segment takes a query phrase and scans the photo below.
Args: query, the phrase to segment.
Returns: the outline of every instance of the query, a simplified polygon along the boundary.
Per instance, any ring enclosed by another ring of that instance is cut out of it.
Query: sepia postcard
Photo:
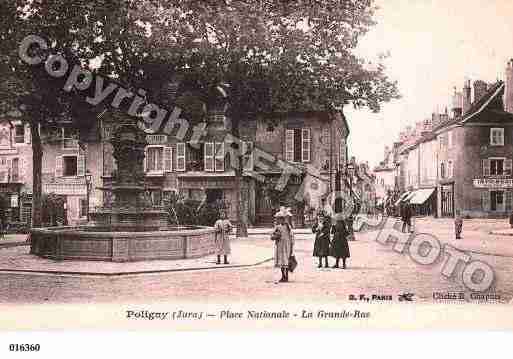
[[[509,0],[275,0],[97,0],[1,0],[0,7],[0,327],[1,331],[68,330],[123,330],[138,331],[352,329],[513,330],[513,3]],[[39,352],[41,343],[9,343],[8,352]]]

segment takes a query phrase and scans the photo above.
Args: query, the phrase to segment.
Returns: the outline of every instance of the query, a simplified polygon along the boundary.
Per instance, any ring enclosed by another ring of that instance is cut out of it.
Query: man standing
[[[407,201],[403,203],[402,210],[402,214],[401,214],[403,222],[402,231],[404,234],[406,227],[408,228],[408,232],[411,233],[411,226],[412,210],[410,205]]]

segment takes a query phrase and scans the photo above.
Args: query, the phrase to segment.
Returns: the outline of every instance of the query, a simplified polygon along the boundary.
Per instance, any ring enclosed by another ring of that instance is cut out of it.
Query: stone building
[[[374,168],[375,181],[376,203],[379,206],[386,204],[393,195],[395,188],[396,172],[396,168],[394,160],[394,152],[386,145],[384,152],[384,160],[380,162],[380,164]]]
[[[23,205],[27,198],[23,194],[31,191],[32,177],[32,157],[30,128],[14,116],[10,116],[0,119],[0,194],[6,202],[7,208],[6,215],[6,219],[10,222],[24,221],[28,212],[23,210]]]
[[[272,220],[276,205],[270,198],[271,189],[285,185],[278,196],[281,204],[292,205],[298,223],[303,221],[303,212],[310,208],[314,210],[324,205],[328,196],[335,188],[335,175],[338,170],[345,168],[349,128],[342,112],[322,112],[271,114],[241,121],[239,130],[244,153],[242,189],[250,225],[269,224]],[[174,192],[189,198],[210,202],[221,200],[228,205],[228,214],[231,220],[236,220],[235,181],[235,172],[230,163],[230,119],[217,109],[209,112],[206,121],[199,125],[201,136],[192,141],[190,136],[181,141],[165,132],[148,135],[145,162],[145,182],[149,189],[147,194],[154,205],[159,205]],[[119,115],[104,115],[92,128],[77,130],[67,123],[39,128],[43,146],[42,180],[44,193],[52,193],[65,197],[67,220],[70,225],[86,222],[86,213],[109,201],[108,194],[101,191],[101,187],[108,186],[116,169],[116,164],[112,156],[113,149],[109,141]],[[32,153],[29,128],[20,122],[3,120],[0,124],[0,176],[0,189],[9,193],[13,207],[14,219],[30,222],[30,200],[25,209],[18,199],[22,191],[30,195],[32,191]]]
[[[512,194],[513,184],[512,173],[513,139],[513,114],[505,111],[503,97],[506,88],[512,85],[500,81],[488,87],[485,83],[477,80],[474,84],[474,99],[467,111],[434,129],[438,142],[438,213],[442,216],[452,216],[456,210],[460,210],[463,215],[474,217],[495,217],[504,216],[512,210]],[[464,105],[468,100],[469,93],[464,91]],[[456,107],[455,114],[460,111]],[[511,71],[510,64],[507,69]]]
[[[442,217],[452,217],[458,209],[464,216],[475,217],[502,217],[511,212],[513,205],[513,179],[512,175],[513,147],[513,114],[506,109],[513,110],[513,60],[507,63],[505,82],[499,81],[491,85],[479,80],[475,81],[465,80],[462,92],[455,90],[453,95],[451,113],[433,114],[430,122],[426,120],[423,134],[408,128],[400,134],[399,156],[396,164],[399,169],[399,175],[396,184],[402,194],[402,199],[407,199],[415,205],[417,214],[431,214]]]

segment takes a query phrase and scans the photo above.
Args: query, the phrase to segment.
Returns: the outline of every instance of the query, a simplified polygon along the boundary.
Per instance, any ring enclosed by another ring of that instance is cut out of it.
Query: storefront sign
[[[509,178],[508,179],[504,178],[482,178],[478,179],[474,179],[473,182],[474,187],[479,188],[513,188],[513,179]]]

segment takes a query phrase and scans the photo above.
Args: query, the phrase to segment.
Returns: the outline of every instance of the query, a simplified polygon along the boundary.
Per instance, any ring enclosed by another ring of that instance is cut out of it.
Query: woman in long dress
[[[343,268],[346,269],[346,258],[350,257],[349,247],[347,238],[349,234],[345,223],[343,218],[339,213],[335,217],[335,225],[332,226],[333,239],[331,249],[331,256],[335,257],[336,263],[332,268],[339,268],[339,261],[341,257],[343,261]]]
[[[216,248],[217,260],[216,264],[221,264],[221,255],[225,256],[224,257],[224,264],[229,264],[227,256],[231,253],[231,247],[230,243],[229,234],[232,229],[232,223],[228,220],[225,212],[220,212],[220,219],[215,222],[214,227],[216,231]]]
[[[271,238],[275,243],[275,249],[274,253],[275,263],[275,267],[280,268],[282,276],[279,282],[288,282],[288,278],[289,258],[293,255],[294,239],[289,219],[292,215],[289,209],[281,208],[275,215],[276,221],[277,223]]]
[[[318,258],[319,261],[318,268],[322,268],[322,259],[324,256],[325,262],[325,268],[329,267],[328,266],[328,259],[330,244],[330,227],[329,218],[324,216],[319,215],[317,222],[312,228],[312,232],[316,234],[314,245],[313,256]]]

